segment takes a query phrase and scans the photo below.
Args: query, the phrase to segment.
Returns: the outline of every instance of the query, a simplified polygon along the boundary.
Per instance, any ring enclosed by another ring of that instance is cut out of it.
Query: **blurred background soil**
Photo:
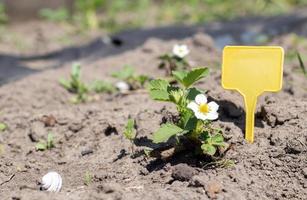
[[[51,1],[29,0],[21,0],[15,1],[1,0],[0,8],[0,83],[5,83],[42,70],[59,67],[64,63],[71,62],[75,60],[85,60],[92,61],[106,56],[120,53],[137,47],[152,37],[163,39],[179,39],[190,37],[196,33],[202,32],[210,35],[219,49],[228,44],[244,44],[253,45],[267,44],[283,36],[283,41],[288,49],[287,54],[287,59],[297,59],[293,55],[297,48],[305,52],[304,37],[307,33],[306,22],[307,17],[306,0],[262,0],[250,1],[240,0],[236,1],[206,0],[169,1],[165,0],[137,0],[133,1],[123,0],[57,0]]]

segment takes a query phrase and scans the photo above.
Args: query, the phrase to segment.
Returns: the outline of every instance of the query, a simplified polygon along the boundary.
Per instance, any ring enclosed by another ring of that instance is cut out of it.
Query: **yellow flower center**
[[[209,104],[203,103],[201,105],[200,103],[199,110],[200,112],[204,114],[207,114],[210,110],[209,106],[207,105]]]

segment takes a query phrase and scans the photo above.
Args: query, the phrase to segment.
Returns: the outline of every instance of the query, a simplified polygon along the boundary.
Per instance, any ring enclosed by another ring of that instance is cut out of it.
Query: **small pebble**
[[[188,181],[196,174],[196,170],[195,169],[191,167],[186,164],[179,164],[175,166],[174,167],[172,171],[172,176],[174,180],[184,181]]]
[[[129,91],[130,89],[130,88],[129,84],[123,81],[120,81],[116,83],[115,86],[121,93],[125,93]]]
[[[42,181],[42,189],[45,190],[52,192],[59,192],[61,190],[62,184],[62,179],[60,175],[56,172],[50,172],[43,176]]]
[[[88,149],[81,151],[81,155],[83,156],[88,155],[93,153],[93,150],[91,149]]]
[[[307,168],[304,168],[302,171],[302,173],[307,180]]]

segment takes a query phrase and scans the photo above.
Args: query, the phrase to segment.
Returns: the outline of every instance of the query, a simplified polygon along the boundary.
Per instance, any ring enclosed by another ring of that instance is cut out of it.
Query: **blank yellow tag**
[[[257,97],[266,91],[273,92],[279,91],[282,87],[283,63],[284,53],[282,47],[274,46],[226,46],[223,51],[222,78],[222,86],[226,89],[237,90],[244,98],[245,104],[246,120],[245,139],[252,144],[254,140],[254,114],[257,102]]]

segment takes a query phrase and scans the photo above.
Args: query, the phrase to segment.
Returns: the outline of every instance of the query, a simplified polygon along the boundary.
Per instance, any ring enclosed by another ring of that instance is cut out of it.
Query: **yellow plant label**
[[[283,66],[284,54],[283,47],[273,46],[226,46],[223,51],[222,76],[222,84],[223,88],[238,91],[243,96],[245,103],[246,122],[245,135],[245,139],[252,144],[254,140],[254,118],[257,101],[258,96],[265,92],[278,92],[282,87]]]

